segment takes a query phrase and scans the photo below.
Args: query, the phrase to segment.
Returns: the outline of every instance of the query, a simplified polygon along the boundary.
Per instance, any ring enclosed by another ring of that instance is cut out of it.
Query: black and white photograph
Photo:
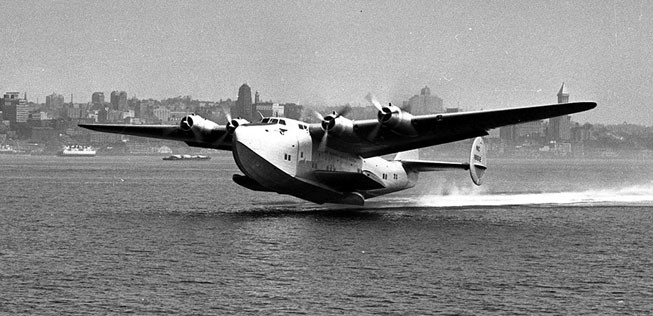
[[[195,0],[34,0],[20,1],[0,0],[0,265],[0,315],[648,315],[653,306],[653,2],[641,0],[358,1],[321,0],[223,1]]]

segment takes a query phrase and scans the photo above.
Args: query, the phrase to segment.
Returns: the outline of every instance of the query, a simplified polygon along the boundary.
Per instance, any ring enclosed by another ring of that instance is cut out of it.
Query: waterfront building
[[[29,117],[29,110],[26,99],[20,97],[19,92],[8,92],[4,94],[1,102],[0,102],[2,114],[2,119],[9,121],[11,125],[18,123],[26,123]]]
[[[48,110],[55,110],[63,108],[64,102],[64,96],[56,93],[53,93],[53,94],[46,96],[46,101],[45,105]]]
[[[104,104],[105,100],[104,93],[102,92],[94,92],[92,95],[92,103],[95,104]]]
[[[253,106],[255,110],[254,112],[257,119],[261,116],[268,117],[276,116],[274,114],[274,109],[273,111],[274,104],[271,102],[258,102],[253,105]],[[250,120],[248,121],[252,122],[254,121]]]
[[[159,107],[153,110],[153,115],[157,118],[163,122],[168,122],[171,114],[170,110],[164,107]]]
[[[436,113],[439,113],[443,111],[443,100],[435,95],[431,95],[430,87],[426,86],[420,90],[420,94],[415,96],[411,97],[407,103],[410,113],[417,115]]]
[[[296,103],[287,103],[283,105],[284,107],[284,115],[285,117],[298,120],[301,119],[302,114],[303,110],[303,106],[295,104]]]

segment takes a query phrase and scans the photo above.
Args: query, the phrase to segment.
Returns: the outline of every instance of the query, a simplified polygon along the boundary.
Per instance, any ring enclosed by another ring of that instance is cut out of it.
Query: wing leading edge
[[[198,131],[194,130],[185,130],[177,125],[141,125],[107,124],[79,124],[80,127],[95,131],[144,137],[172,140],[185,142],[190,146],[227,150],[231,150],[232,144],[231,134],[227,131],[225,126],[216,126],[210,129],[202,130]]]
[[[365,158],[441,144],[487,135],[489,130],[494,128],[571,114],[589,110],[596,107],[596,102],[576,102],[570,103],[544,105],[494,110],[420,115],[413,116],[410,122],[418,134],[409,136],[398,134],[389,129],[382,128],[378,131],[378,120],[362,120],[353,122],[353,129],[356,136],[355,140],[347,139],[341,139],[336,136],[330,138],[328,144],[330,148],[341,151],[358,154]],[[379,136],[370,141],[367,136],[374,133]]]

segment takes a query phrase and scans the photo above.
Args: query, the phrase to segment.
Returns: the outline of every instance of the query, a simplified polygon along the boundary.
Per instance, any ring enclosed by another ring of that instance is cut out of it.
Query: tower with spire
[[[556,117],[549,119],[549,126],[548,130],[547,137],[549,141],[553,141],[560,142],[560,141],[567,142],[571,139],[571,118],[568,114],[563,116]],[[564,81],[561,86],[557,95],[558,103],[560,104],[569,102],[569,94],[566,86]]]
[[[559,104],[564,103],[568,103],[569,101],[569,94],[566,87],[564,81],[557,95]]]

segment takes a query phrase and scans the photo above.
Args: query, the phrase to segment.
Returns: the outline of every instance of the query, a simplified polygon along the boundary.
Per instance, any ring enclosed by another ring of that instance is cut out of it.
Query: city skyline
[[[0,72],[0,90],[27,92],[28,98],[42,103],[47,95],[56,92],[82,103],[90,102],[92,92],[127,91],[129,97],[160,99],[187,94],[201,100],[236,99],[239,85],[247,83],[270,99],[307,105],[335,106],[347,103],[365,105],[364,96],[370,91],[383,102],[396,102],[414,96],[416,87],[429,86],[433,92],[444,100],[446,107],[460,107],[467,110],[500,108],[534,104],[555,103],[555,92],[564,81],[572,96],[570,101],[593,100],[599,104],[595,110],[574,116],[577,121],[618,124],[624,121],[651,126],[653,113],[649,108],[653,85],[650,39],[653,35],[653,3],[632,1],[625,4],[608,1],[528,3],[514,2],[477,3],[473,2],[223,2],[146,2],[112,1],[95,3],[27,1],[5,3],[7,15],[0,22],[5,44]]]

